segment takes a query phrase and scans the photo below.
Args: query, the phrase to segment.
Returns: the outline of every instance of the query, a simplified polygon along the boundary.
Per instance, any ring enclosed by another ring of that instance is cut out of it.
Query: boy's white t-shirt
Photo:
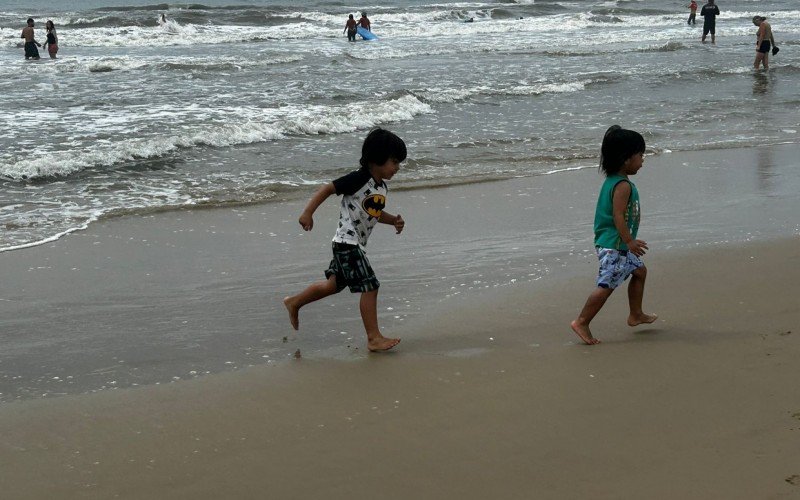
[[[333,181],[336,194],[342,196],[338,226],[333,242],[355,245],[366,246],[369,235],[376,224],[385,206],[388,188],[385,182],[377,183],[369,172],[368,168],[362,168],[352,172]]]

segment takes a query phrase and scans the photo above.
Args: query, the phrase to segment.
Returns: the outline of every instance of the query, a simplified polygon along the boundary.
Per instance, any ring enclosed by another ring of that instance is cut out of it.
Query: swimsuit
[[[26,42],[24,46],[25,58],[40,58],[37,46],[35,42]]]

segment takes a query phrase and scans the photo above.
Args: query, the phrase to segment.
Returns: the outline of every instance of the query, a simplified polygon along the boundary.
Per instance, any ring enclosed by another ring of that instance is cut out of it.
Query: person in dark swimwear
[[[715,4],[715,0],[708,0],[707,4],[703,6],[700,13],[704,18],[703,32],[701,41],[705,43],[706,37],[710,32],[711,36],[711,42],[715,44],[715,24],[716,16],[720,15],[719,7]]]
[[[368,18],[367,17],[367,13],[363,11],[360,20],[359,18],[358,25],[369,31],[371,31],[371,24]]]
[[[24,49],[25,53],[25,60],[31,59],[38,60],[40,57],[37,47],[41,47],[41,44],[35,40],[34,33],[34,20],[30,17],[27,21],[27,26],[22,31],[21,38],[25,39]]]
[[[770,23],[766,22],[766,17],[760,16],[753,16],[752,23],[758,27],[756,49],[756,55],[754,63],[754,69],[758,70],[760,65],[762,63],[765,70],[769,67],[768,59],[771,48],[775,43]]]
[[[47,39],[43,47],[46,47],[51,59],[55,59],[58,51],[58,40],[55,29],[54,24],[50,19],[46,23]]]
[[[354,19],[354,15],[350,14],[345,26],[344,32],[347,32],[348,37],[348,41],[356,42],[357,24]]]

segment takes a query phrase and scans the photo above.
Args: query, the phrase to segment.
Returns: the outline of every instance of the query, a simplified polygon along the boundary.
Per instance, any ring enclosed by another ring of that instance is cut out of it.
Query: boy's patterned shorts
[[[349,286],[351,293],[361,293],[379,289],[380,284],[370,264],[364,251],[357,245],[352,245],[333,242],[333,257],[328,268],[325,272],[326,280],[335,275],[337,286],[337,293]]]
[[[598,287],[610,289],[614,289],[621,285],[636,269],[644,266],[644,263],[635,255],[631,252],[624,250],[620,250],[596,247],[596,251],[599,261],[599,271],[596,283]]]

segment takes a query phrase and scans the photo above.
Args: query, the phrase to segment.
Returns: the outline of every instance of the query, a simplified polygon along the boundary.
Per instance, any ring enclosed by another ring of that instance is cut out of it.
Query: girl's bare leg
[[[657,319],[657,315],[653,314],[645,314],[642,309],[643,295],[647,273],[647,269],[643,266],[632,273],[630,282],[628,286],[628,293],[630,312],[627,322],[629,326],[634,326],[645,323],[652,323]]]
[[[580,313],[578,318],[571,323],[571,328],[586,344],[591,345],[600,343],[599,339],[594,338],[589,328],[589,324],[603,306],[613,292],[614,289],[597,287],[590,295]]]

